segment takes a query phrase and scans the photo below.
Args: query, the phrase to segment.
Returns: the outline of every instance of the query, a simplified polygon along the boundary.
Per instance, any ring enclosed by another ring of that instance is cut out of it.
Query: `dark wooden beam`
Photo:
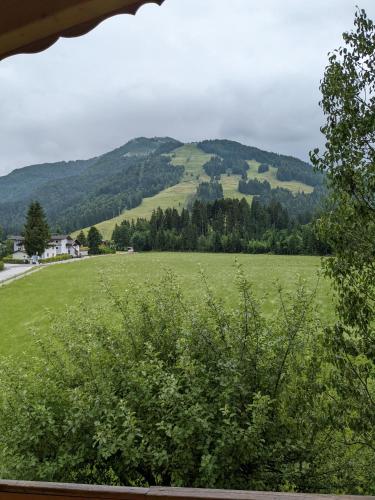
[[[149,488],[115,487],[72,484],[0,480],[0,500],[82,500],[86,499],[93,500],[208,500],[375,500],[373,496],[336,495],[280,493],[268,492],[222,490],[208,489],[176,488],[153,487]]]
[[[147,3],[155,3],[161,5],[165,0],[37,0],[1,0],[0,5],[0,60],[11,55],[22,53],[34,53],[44,50],[53,44],[61,37],[73,37],[80,36],[90,31],[105,19],[118,14],[135,14],[140,7]]]

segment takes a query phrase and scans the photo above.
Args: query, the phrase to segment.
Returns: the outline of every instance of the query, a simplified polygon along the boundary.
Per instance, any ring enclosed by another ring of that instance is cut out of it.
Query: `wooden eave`
[[[0,5],[0,60],[15,54],[26,53],[34,53],[42,51],[54,44],[61,37],[77,37],[89,32],[105,19],[118,14],[135,14],[142,5],[150,3],[162,4],[164,0],[1,0]]]

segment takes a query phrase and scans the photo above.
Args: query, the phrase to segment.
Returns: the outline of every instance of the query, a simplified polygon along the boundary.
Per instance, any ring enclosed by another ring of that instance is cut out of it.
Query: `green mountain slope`
[[[201,150],[198,144],[186,144],[176,149],[169,154],[173,165],[183,165],[185,169],[183,178],[181,182],[164,190],[152,197],[145,197],[140,205],[130,210],[126,210],[117,216],[97,224],[96,225],[105,239],[110,239],[115,225],[120,223],[124,220],[131,220],[139,218],[150,218],[152,211],[159,207],[164,208],[173,207],[181,210],[195,194],[199,183],[210,179],[203,170],[204,164],[209,161],[212,155]],[[253,160],[248,160],[249,167],[248,178],[267,180],[273,188],[281,187],[295,193],[301,192],[308,193],[313,191],[313,187],[298,181],[281,181],[277,179],[277,168],[271,166],[269,171],[262,174],[257,173],[260,162]],[[244,197],[250,202],[253,196],[241,194],[238,190],[240,175],[224,175],[220,181],[223,187],[224,196],[228,198],[236,198],[240,199]],[[88,226],[83,230],[87,232]],[[73,234],[77,235],[79,230]]]
[[[52,229],[58,228],[63,231],[73,231],[96,224],[105,237],[109,238],[115,225],[123,220],[141,217],[148,218],[157,206],[183,208],[195,194],[200,183],[211,181],[207,164],[213,157],[223,168],[220,179],[225,197],[238,198],[246,197],[250,202],[253,196],[240,194],[238,187],[241,177],[238,170],[246,171],[247,178],[268,182],[271,188],[282,187],[293,193],[310,193],[321,180],[308,164],[296,158],[270,153],[232,141],[222,140],[204,141],[200,143],[184,144],[172,138],[137,138],[114,150],[100,156],[87,160],[30,166],[17,170],[6,176],[0,178],[0,224],[7,233],[21,231],[24,220],[24,214],[30,201],[36,199],[44,206]],[[259,174],[258,166],[267,162],[267,171]]]
[[[172,165],[169,157],[164,155],[164,151],[169,151],[179,146],[180,142],[170,138],[156,138],[152,139],[138,138],[115,150],[95,158],[85,161],[39,165],[24,168],[0,178],[0,225],[8,232],[19,232],[23,226],[25,212],[31,200],[38,200],[44,207],[51,227],[59,227],[66,231],[71,231],[83,225],[90,225],[122,212],[139,204],[145,196],[151,196],[170,186],[179,182],[184,170]]]

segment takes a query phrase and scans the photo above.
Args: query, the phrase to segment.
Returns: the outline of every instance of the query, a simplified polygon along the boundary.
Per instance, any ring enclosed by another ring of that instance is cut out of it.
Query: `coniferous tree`
[[[99,248],[102,241],[102,236],[101,234],[95,226],[92,226],[88,232],[87,241],[89,249],[89,254],[92,255],[96,255],[100,254],[100,248]]]
[[[30,204],[27,215],[26,222],[24,229],[24,237],[25,239],[24,244],[26,253],[30,256],[35,255],[41,256],[48,246],[50,238],[50,230],[42,207],[39,202],[35,201]]]
[[[77,240],[80,242],[81,246],[87,246],[87,239],[85,233],[81,230],[77,237]]]
[[[250,206],[246,199],[220,199],[209,202],[195,200],[190,211],[183,209],[180,216],[176,209],[167,208],[165,211],[160,207],[154,210],[150,220],[140,219],[131,222],[125,221],[115,227],[111,238],[117,250],[126,250],[130,243],[137,251],[157,250],[162,251],[190,251],[267,253],[272,252],[280,254],[329,254],[330,248],[321,242],[315,233],[315,225],[302,223],[290,216],[288,211],[277,199],[272,199],[265,205],[259,197],[254,197]],[[308,222],[312,220],[312,214],[308,214],[306,218]]]

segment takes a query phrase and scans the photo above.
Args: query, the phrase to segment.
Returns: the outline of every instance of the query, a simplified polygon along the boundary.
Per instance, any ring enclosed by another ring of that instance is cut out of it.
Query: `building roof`
[[[154,3],[161,5],[164,0],[1,0],[0,13],[0,60],[12,55],[23,53],[33,53],[42,51],[54,44],[60,37],[77,37],[89,32],[105,19],[118,14],[135,14],[140,7],[147,3]]]
[[[24,237],[15,235],[11,235],[6,239],[11,240],[20,241],[24,241]]]
[[[73,240],[70,235],[55,234],[51,234],[50,241],[58,241],[67,239],[68,240]],[[15,235],[11,235],[7,238],[10,240],[20,241],[24,241],[24,237],[23,236]]]
[[[70,235],[56,234],[51,234],[51,236],[50,240],[63,240],[65,239],[72,240],[71,236]]]

